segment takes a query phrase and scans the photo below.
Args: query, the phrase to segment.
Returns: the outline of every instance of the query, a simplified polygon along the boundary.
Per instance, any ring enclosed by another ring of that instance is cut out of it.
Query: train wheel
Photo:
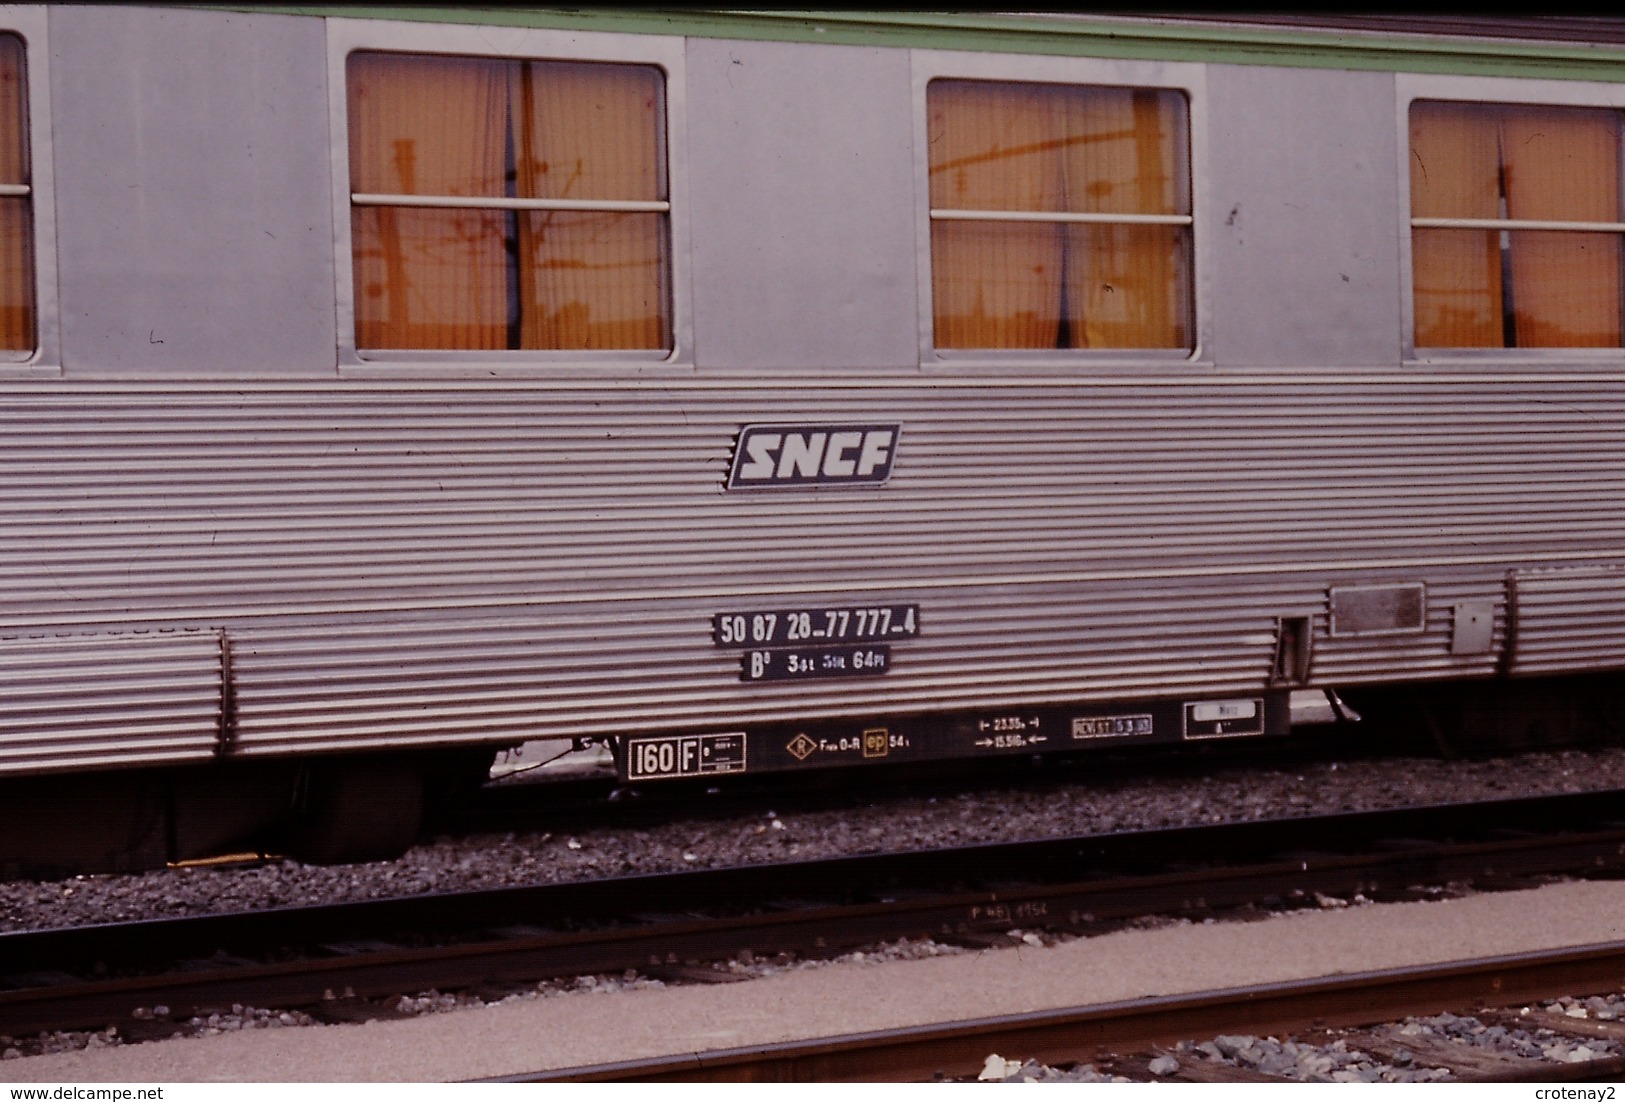
[[[0,877],[60,878],[79,874],[132,872],[163,868],[167,858],[166,822],[167,780],[162,771],[144,770],[100,774],[9,778],[0,784]]]
[[[399,757],[344,758],[310,764],[296,802],[295,817],[286,843],[290,855],[311,864],[334,864],[393,859],[404,853],[417,838],[422,822],[425,800],[425,779],[422,763]]]
[[[1599,745],[1616,745],[1625,740],[1625,690],[1617,673],[1523,680],[1494,680],[1375,688],[1344,693],[1375,737],[1382,736],[1400,745],[1431,746],[1444,757],[1481,756]]]
[[[426,775],[425,796],[426,811],[432,816],[454,810],[468,800],[488,782],[491,769],[500,750],[487,746],[435,752]]]

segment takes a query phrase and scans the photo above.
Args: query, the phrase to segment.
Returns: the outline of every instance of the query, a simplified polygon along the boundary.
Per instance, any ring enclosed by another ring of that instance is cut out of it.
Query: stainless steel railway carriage
[[[494,749],[541,736],[610,741],[628,778],[643,779],[1281,733],[1293,689],[1338,689],[1362,710],[1420,698],[1442,723],[1493,737],[1555,737],[1612,720],[1625,656],[1625,402],[1620,189],[1625,53],[1619,20],[1362,21],[1333,25],[1007,15],[252,9],[67,5],[0,8],[0,864],[11,873],[130,867],[251,843],[333,860],[400,848],[436,790],[481,775]]]

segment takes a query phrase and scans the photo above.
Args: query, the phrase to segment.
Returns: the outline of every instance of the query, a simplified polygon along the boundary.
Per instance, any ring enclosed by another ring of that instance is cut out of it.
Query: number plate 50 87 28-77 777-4
[[[756,612],[724,612],[713,617],[713,640],[716,646],[734,648],[805,646],[871,641],[876,642],[913,638],[919,635],[919,606],[915,604],[851,607],[797,609]]]

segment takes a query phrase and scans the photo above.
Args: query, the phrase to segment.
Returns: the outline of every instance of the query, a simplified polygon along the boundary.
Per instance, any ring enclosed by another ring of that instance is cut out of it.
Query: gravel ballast
[[[1517,1017],[1530,1015],[1531,1006],[1513,1011],[1511,1024],[1476,1016],[1447,1013],[1426,1017],[1412,1017],[1320,1043],[1271,1036],[1221,1035],[1205,1041],[1184,1040],[1147,1062],[1145,1078],[1107,1073],[1092,1064],[1055,1068],[1033,1060],[1013,1061],[991,1053],[978,1077],[983,1082],[1131,1082],[1176,1076],[1184,1069],[1223,1066],[1306,1083],[1406,1083],[1455,1081],[1460,1078],[1451,1068],[1436,1066],[1458,1053],[1463,1062],[1486,1057],[1565,1064],[1581,1063],[1625,1054],[1625,1047],[1613,1039],[1583,1040],[1554,1031],[1531,1019],[1526,1026]],[[1554,999],[1535,1006],[1547,1014],[1583,1020],[1616,1021],[1625,1015],[1625,995]],[[1386,1055],[1375,1055],[1364,1048],[1380,1047]]]
[[[1064,1007],[1101,1006],[1151,997],[1206,993],[1327,976],[1575,946],[1625,936],[1625,883],[1598,880],[1443,899],[1273,913],[1255,922],[1170,922],[1161,926],[1035,946],[1024,937],[1009,948],[942,954],[925,951],[901,960],[867,952],[821,967],[792,963],[749,983],[684,984],[576,982],[558,993],[521,994],[455,1013],[418,1013],[396,1020],[301,1030],[248,1027],[165,1044],[108,1045],[0,1063],[0,1077],[32,1082],[363,1081],[451,1081],[765,1044]],[[1231,1037],[1234,1052],[1268,1059],[1273,1049],[1256,1038]],[[1298,1044],[1336,1044],[1336,1034],[1277,1039]],[[1402,1066],[1394,1045],[1414,1041],[1403,1035],[1388,1040],[1385,1062]],[[1306,1048],[1296,1053],[1306,1068],[1325,1063]],[[1364,1051],[1359,1034],[1344,1040],[1347,1052]],[[1031,1053],[1003,1052],[1019,1069]],[[1483,1019],[1486,1030],[1526,1026]],[[1333,1058],[1328,1071],[1349,1070]]]
[[[323,868],[285,860],[250,868],[180,868],[135,875],[83,876],[60,881],[0,883],[0,928],[11,930],[267,908],[680,870],[1085,833],[1094,833],[1625,787],[1625,749],[1541,753],[1481,761],[1406,759],[1313,762],[1289,769],[1223,768],[1209,775],[1116,772],[1108,779],[892,800],[882,804],[787,814],[766,810],[737,817],[665,822],[647,826],[612,824],[578,833],[479,835],[439,839],[417,847],[399,861]],[[174,1022],[176,1033],[195,1036],[313,1024],[304,1013],[233,1006],[206,1017]],[[504,1001],[660,987],[662,980],[629,973],[544,982],[508,993]],[[8,1059],[124,1043],[118,1035],[75,1031],[0,1040],[0,1056]],[[966,952],[957,946],[906,941],[840,957],[842,963],[902,960]],[[401,999],[396,1016],[417,1016],[485,1004],[477,995],[427,992]],[[723,967],[741,980],[827,963],[783,959],[733,961]],[[1012,937],[1036,948],[1056,941],[1047,934],[1015,930]],[[1082,1075],[1083,1069],[1043,1070],[1042,1077]],[[1038,1074],[1013,1064],[1011,1075]],[[1347,906],[1349,901],[1324,900],[1322,906]]]
[[[1520,755],[1479,761],[1445,761],[1427,758],[1313,762],[1286,769],[1222,768],[1208,776],[1115,773],[1106,780],[904,798],[867,806],[778,814],[766,809],[735,817],[640,824],[634,810],[600,827],[571,833],[482,834],[436,839],[416,847],[398,861],[325,867],[282,861],[246,868],[179,868],[129,875],[93,875],[56,881],[0,883],[0,932],[348,901],[924,848],[1616,788],[1625,788],[1625,748]]]

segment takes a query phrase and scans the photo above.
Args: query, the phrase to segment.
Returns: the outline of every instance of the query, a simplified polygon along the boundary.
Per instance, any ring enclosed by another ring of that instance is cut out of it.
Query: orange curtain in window
[[[29,196],[0,197],[0,350],[27,351],[36,347],[32,204]],[[27,138],[27,106],[23,43],[14,35],[0,35],[0,183],[19,185],[30,184]]]
[[[931,207],[941,209],[1119,214],[1188,214],[1190,207],[1183,104],[1178,94],[1151,90],[935,81],[928,90]],[[1189,229],[1184,226],[939,220],[932,221],[932,261],[936,343],[941,348],[1173,348],[1190,346]]]
[[[1033,86],[938,81],[929,87],[928,112],[930,203],[933,208],[1020,211],[1059,211],[1062,207],[1057,121],[1051,99]],[[935,338],[938,348],[1056,348],[1059,333],[1063,232],[1055,223],[933,221],[931,243]]]
[[[1412,247],[1416,345],[1435,347],[1489,347],[1503,345],[1502,280],[1498,230],[1414,229]],[[1470,104],[1414,104],[1410,116],[1412,217],[1500,218],[1500,137],[1497,111]]]
[[[1617,112],[1552,108],[1509,108],[1501,122],[1507,215],[1511,219],[1611,222],[1619,221],[1619,124]],[[1616,233],[1520,231],[1513,234],[1511,261],[1517,344],[1528,347],[1618,347],[1621,343],[1620,238]]]
[[[521,347],[544,349],[623,349],[668,347],[663,215],[656,213],[549,211],[520,214],[519,251]],[[515,67],[511,84],[515,134],[517,195],[522,198],[639,201],[665,199],[666,193],[656,136],[662,127],[660,76],[647,67],[560,63],[527,63]]]
[[[1063,121],[1062,166],[1068,211],[1119,214],[1173,214],[1188,212],[1187,180],[1178,151],[1184,142],[1172,94],[1141,90],[1092,88],[1070,91],[1058,105]],[[1183,273],[1183,226],[1089,224],[1069,226],[1066,261],[1067,313],[1072,330],[1070,346],[1094,348],[1163,348],[1187,346],[1189,309]]]
[[[501,197],[504,193],[508,62],[477,59],[357,53],[348,65],[352,190],[359,193]],[[368,348],[498,349],[507,347],[507,260],[504,244],[507,212],[376,206],[353,207],[355,297],[358,346]]]

